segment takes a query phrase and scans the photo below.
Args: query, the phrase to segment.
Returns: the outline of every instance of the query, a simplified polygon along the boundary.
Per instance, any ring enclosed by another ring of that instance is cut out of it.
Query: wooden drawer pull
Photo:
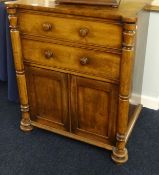
[[[85,65],[88,64],[89,61],[87,57],[84,57],[80,59],[80,61],[81,65]]]
[[[88,28],[81,28],[79,31],[79,35],[82,37],[86,37],[87,36],[89,31]]]
[[[52,27],[53,26],[49,23],[46,23],[42,24],[43,31],[47,31],[45,32],[50,31],[51,31]]]
[[[53,52],[49,50],[45,50],[44,53],[45,58],[50,59],[48,58],[52,58],[54,54],[53,53]]]

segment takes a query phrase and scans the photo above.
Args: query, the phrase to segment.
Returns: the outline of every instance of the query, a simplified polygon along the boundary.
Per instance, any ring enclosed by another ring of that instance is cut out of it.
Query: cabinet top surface
[[[106,6],[80,5],[70,5],[58,4],[53,0],[18,0],[16,1],[6,2],[7,6],[10,7],[14,7],[31,10],[35,10],[42,11],[67,14],[75,15],[93,17],[103,18],[115,20],[122,20],[126,22],[136,22],[138,12],[139,12],[143,9],[145,5],[151,2],[153,0],[121,0],[119,7],[117,8],[110,7]]]

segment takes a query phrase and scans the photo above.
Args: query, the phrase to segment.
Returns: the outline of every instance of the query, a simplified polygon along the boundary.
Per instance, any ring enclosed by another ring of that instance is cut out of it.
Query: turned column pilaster
[[[25,74],[23,60],[22,53],[20,36],[18,28],[17,23],[16,6],[13,4],[11,4],[11,5],[7,7],[7,9],[10,25],[10,31],[12,44],[14,61],[16,73],[17,82],[18,86],[20,101],[21,105],[22,119],[20,125],[21,130],[25,131],[29,131],[33,129],[32,125],[31,124],[29,111],[28,98],[27,91]]]
[[[122,55],[120,69],[120,78],[119,97],[119,105],[118,109],[117,126],[116,143],[116,147],[113,148],[112,158],[116,163],[120,164],[125,163],[128,159],[128,152],[126,148],[125,149],[126,139],[126,133],[128,125],[128,121],[129,103],[129,99],[131,90],[132,72],[134,60],[134,48],[135,40],[136,24],[126,23],[124,23],[123,28],[123,40]]]

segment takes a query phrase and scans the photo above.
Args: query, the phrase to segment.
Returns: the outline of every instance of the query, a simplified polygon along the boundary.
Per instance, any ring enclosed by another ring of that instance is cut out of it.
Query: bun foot
[[[31,125],[31,121],[30,120],[26,120],[22,119],[20,123],[20,129],[25,132],[29,132],[33,130],[33,126]]]
[[[112,156],[111,156],[113,161],[117,164],[121,165],[122,164],[128,161],[128,152],[126,148],[123,150],[119,150],[118,148],[114,147],[112,152]]]

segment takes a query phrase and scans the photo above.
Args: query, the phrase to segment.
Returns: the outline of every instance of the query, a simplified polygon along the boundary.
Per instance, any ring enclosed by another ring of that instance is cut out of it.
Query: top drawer
[[[121,48],[122,38],[122,28],[121,24],[117,23],[103,21],[87,20],[83,18],[72,17],[57,15],[59,16],[47,16],[40,13],[41,14],[27,13],[21,13],[23,12],[19,13],[19,21],[20,31],[23,33],[40,36],[52,38],[60,40],[80,43],[94,46],[98,46],[117,49]]]

